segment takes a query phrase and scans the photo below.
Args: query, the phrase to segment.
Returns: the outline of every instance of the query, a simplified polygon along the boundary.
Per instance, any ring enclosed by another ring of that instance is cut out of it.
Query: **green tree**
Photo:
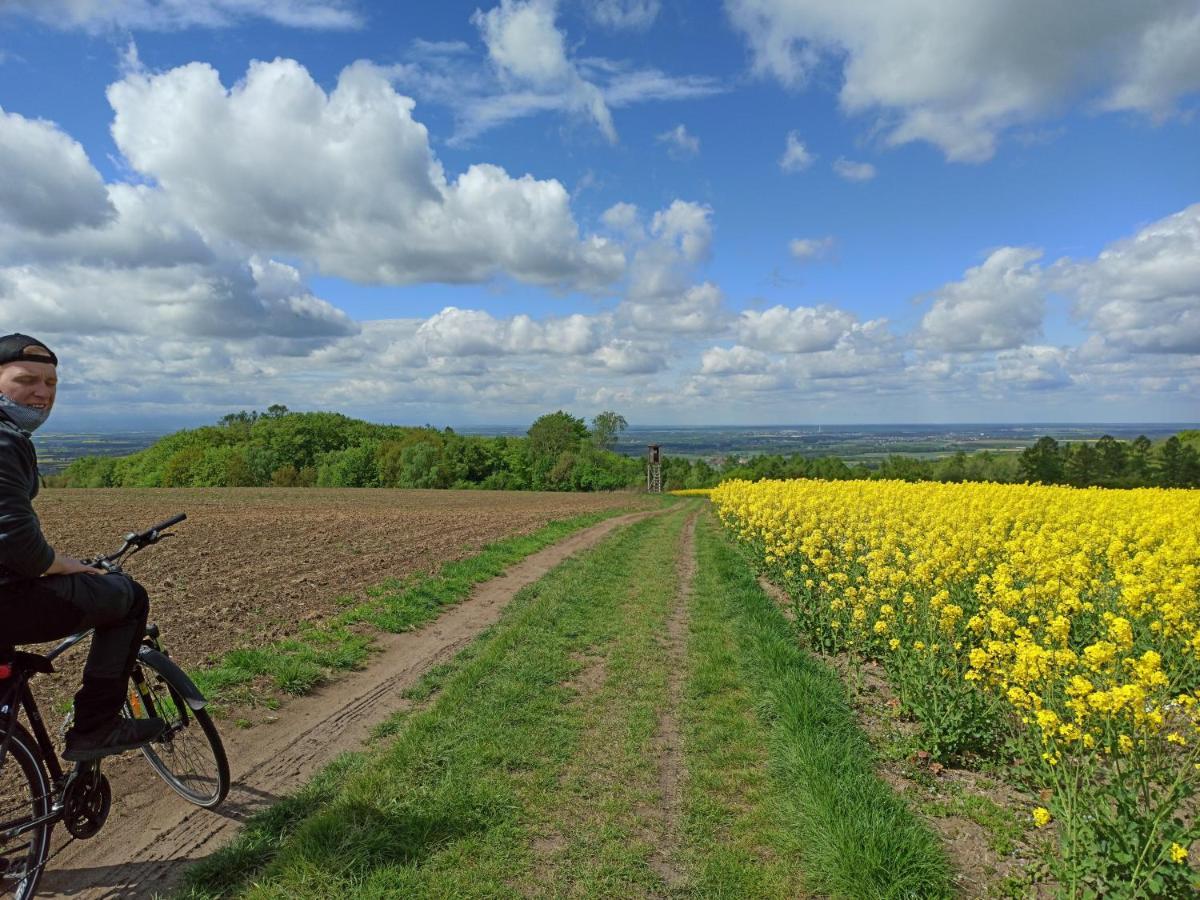
[[[614,411],[602,411],[592,419],[592,439],[595,446],[607,450],[613,450],[621,433],[629,426],[624,417]]]
[[[1128,459],[1129,450],[1127,445],[1114,439],[1111,435],[1106,434],[1097,441],[1095,448],[1098,458],[1098,479],[1101,484],[1117,484],[1127,475]]]
[[[1064,473],[1068,482],[1077,487],[1086,487],[1097,483],[1099,478],[1101,458],[1097,450],[1085,441],[1072,447],[1068,446],[1065,455]]]
[[[531,454],[536,457],[551,456],[556,459],[563,451],[575,449],[589,434],[583,419],[560,410],[539,417],[531,426],[527,433],[529,438]]]
[[[561,483],[564,472],[569,471],[571,463],[559,464],[563,456],[576,450],[589,433],[584,420],[561,410],[538,417],[527,432],[528,437],[531,477],[532,486],[536,489],[544,489]]]
[[[1064,454],[1056,440],[1048,436],[1043,436],[1032,446],[1022,451],[1019,457],[1019,471],[1022,478],[1027,481],[1045,484],[1056,484],[1064,482]]]
[[[967,480],[967,457],[964,451],[958,451],[948,458],[941,460],[937,467],[937,480],[944,482],[962,482]]]
[[[1162,486],[1177,488],[1197,486],[1200,482],[1200,455],[1195,448],[1182,442],[1177,435],[1173,435],[1164,442],[1159,451],[1159,482]]]
[[[405,446],[401,453],[398,479],[396,483],[399,487],[416,488],[433,488],[442,487],[440,466],[441,458],[440,448],[431,442],[423,441]]]
[[[879,474],[881,478],[915,482],[925,480],[928,476],[925,466],[918,460],[912,457],[894,454],[888,456],[880,468]]]
[[[299,472],[294,465],[286,464],[277,468],[271,475],[271,485],[278,487],[296,487],[300,486],[300,479]]]
[[[692,467],[692,471],[686,482],[686,488],[704,488],[714,486],[717,482],[717,473],[705,459],[697,459]]]
[[[182,449],[170,457],[162,471],[161,484],[165,487],[184,487],[193,485],[193,471],[197,469],[204,457],[204,450],[198,446],[193,446]]]
[[[1149,438],[1144,435],[1139,435],[1130,445],[1128,461],[1128,469],[1131,475],[1140,483],[1149,483],[1152,477],[1152,443]]]
[[[854,477],[851,469],[842,459],[833,457],[822,457],[810,461],[809,469],[811,477],[826,480],[848,480]]]

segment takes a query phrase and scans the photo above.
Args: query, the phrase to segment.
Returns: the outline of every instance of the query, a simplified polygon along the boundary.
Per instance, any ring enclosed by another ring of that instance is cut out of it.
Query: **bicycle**
[[[16,900],[25,900],[34,894],[49,856],[51,828],[60,821],[74,838],[91,838],[103,827],[111,806],[111,788],[98,760],[79,763],[64,772],[28,683],[34,675],[54,673],[53,660],[91,635],[90,629],[65,639],[44,655],[0,647],[0,893],[14,893]],[[211,810],[224,800],[231,784],[228,763],[219,734],[205,708],[207,700],[162,647],[158,626],[149,624],[131,675],[124,715],[131,717],[159,717],[168,723],[162,735],[142,748],[142,753],[159,776],[186,801]],[[125,535],[122,549],[87,562],[111,573],[120,573],[122,560],[172,535],[167,530],[187,518],[181,513],[146,530]],[[17,719],[22,709],[28,721],[28,729]]]

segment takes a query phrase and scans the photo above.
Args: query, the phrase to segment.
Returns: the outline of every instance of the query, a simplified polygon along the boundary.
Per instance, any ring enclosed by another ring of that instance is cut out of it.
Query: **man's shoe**
[[[137,719],[119,718],[88,732],[81,732],[74,727],[66,733],[63,758],[72,762],[84,762],[138,748],[160,736],[166,730],[166,722],[160,718]]]

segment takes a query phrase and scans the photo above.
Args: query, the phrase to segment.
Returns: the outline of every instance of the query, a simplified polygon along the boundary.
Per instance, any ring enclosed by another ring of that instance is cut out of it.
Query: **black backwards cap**
[[[0,337],[0,365],[19,361],[58,364],[57,356],[42,342],[32,337],[19,333],[14,333]],[[33,347],[40,348],[46,353],[40,354],[27,352]]]

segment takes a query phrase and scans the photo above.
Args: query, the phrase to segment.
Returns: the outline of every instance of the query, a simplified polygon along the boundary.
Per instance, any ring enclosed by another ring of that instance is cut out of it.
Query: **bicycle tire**
[[[23,726],[15,722],[10,736],[0,729],[0,745],[7,739],[7,748],[0,766],[0,894],[13,894],[16,900],[25,900],[34,896],[48,856],[53,821],[45,821],[9,838],[10,833],[24,824],[49,815],[52,801],[50,783],[35,741]]]
[[[151,662],[143,659],[138,663],[144,671],[146,688],[150,693],[156,715],[169,723],[165,735],[142,748],[143,755],[159,776],[178,794],[193,805],[208,809],[216,808],[225,798],[230,786],[230,774],[226,754],[218,732],[207,711],[188,707],[182,698],[185,693],[180,685],[174,684],[172,673],[158,670]],[[125,715],[135,718],[147,717],[147,710],[131,684],[125,707]]]

